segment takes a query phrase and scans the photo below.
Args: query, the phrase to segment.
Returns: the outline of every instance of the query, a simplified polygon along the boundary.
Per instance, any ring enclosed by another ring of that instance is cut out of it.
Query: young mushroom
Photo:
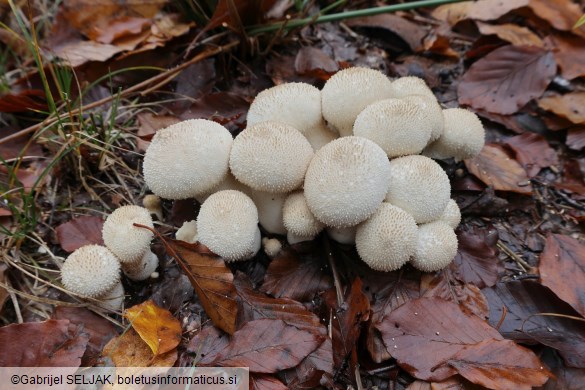
[[[434,94],[423,79],[415,76],[406,76],[404,77],[400,77],[392,81],[390,88],[392,97],[397,98],[402,98],[411,95],[422,95],[430,97],[436,100],[436,98]]]
[[[410,261],[413,266],[418,269],[425,272],[430,272],[437,271],[446,267],[452,262],[457,252],[458,244],[456,235],[451,227],[445,222],[441,220],[419,225],[416,241],[416,249],[414,255]]]
[[[288,195],[282,208],[283,222],[287,232],[287,239],[290,233],[290,241],[300,242],[312,239],[324,229],[324,224],[317,220],[311,212],[307,204],[303,191],[298,191]]]
[[[452,229],[456,229],[461,221],[461,212],[456,202],[452,199],[450,199],[446,206],[444,211],[439,220],[446,222]]]

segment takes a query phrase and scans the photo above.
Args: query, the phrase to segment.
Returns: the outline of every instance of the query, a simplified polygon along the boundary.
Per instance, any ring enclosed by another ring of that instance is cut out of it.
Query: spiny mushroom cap
[[[382,148],[390,158],[420,153],[428,143],[432,130],[425,111],[416,103],[400,99],[386,99],[374,103],[366,107],[358,116],[355,122],[353,130],[354,135],[370,139]]]
[[[256,190],[275,193],[289,192],[299,187],[302,183],[308,166],[313,156],[313,149],[307,140],[298,130],[291,126],[283,123],[271,121],[267,121],[258,123],[247,128],[238,135],[234,141],[229,162],[231,171],[237,180]]]
[[[452,229],[456,229],[461,221],[461,213],[459,207],[454,199],[450,199],[446,206],[444,211],[439,220],[446,222]]]
[[[331,227],[348,227],[356,225],[369,217],[381,204],[386,194],[390,177],[390,165],[385,152],[373,142],[363,137],[350,136],[335,140],[321,148],[315,155],[310,164],[305,178],[304,191],[309,209],[318,220]]]
[[[408,76],[402,77],[396,79],[391,82],[391,89],[392,97],[398,98],[402,98],[411,95],[425,95],[436,99],[434,94],[423,79],[415,76]]]
[[[369,265],[372,269],[382,271],[392,271],[398,269],[408,261],[415,251],[417,232],[417,226],[412,216],[400,208],[384,202],[373,216],[358,226],[355,240],[358,253],[361,259]]]
[[[112,289],[99,297],[100,301],[97,305],[102,308],[107,310],[114,311],[120,311],[123,305],[125,297],[125,292],[122,283],[119,281]]]
[[[419,105],[421,111],[425,113],[426,125],[431,128],[431,135],[429,141],[429,143],[439,139],[444,130],[444,122],[443,111],[437,99],[433,96],[432,97],[425,95],[411,95],[401,98],[402,100]]]
[[[391,89],[391,82],[384,74],[376,70],[359,67],[351,67],[338,72],[329,79],[325,84],[322,90],[321,104],[323,115],[327,122],[339,131],[340,136],[348,136],[352,134],[353,125],[359,113],[367,106],[377,101],[393,97]]]
[[[411,262],[414,267],[422,271],[431,272],[439,270],[444,268],[452,262],[457,252],[458,244],[456,235],[451,227],[446,223],[440,220],[433,222],[419,225],[416,243],[416,250]]]
[[[258,211],[258,217],[260,225],[269,233],[286,235],[286,229],[283,222],[283,205],[286,199],[287,195],[286,193],[282,193],[278,194],[260,191],[250,190],[249,195],[255,204]]]
[[[252,257],[258,250],[260,246],[260,238],[258,225],[258,213],[256,207],[251,199],[241,192],[233,190],[224,190],[209,196],[202,205],[197,220],[197,229],[200,242],[205,245],[212,251],[222,257],[227,261],[243,260]]]
[[[394,159],[390,163],[390,176],[388,190],[385,201],[401,208],[413,216],[417,223],[424,223],[436,220],[441,216],[450,198],[450,182],[444,170],[433,160],[425,156],[413,155]]]
[[[453,157],[457,161],[475,157],[481,152],[485,142],[485,131],[482,124],[477,115],[468,110],[459,108],[443,109],[444,121],[445,126],[442,136],[436,141],[430,144],[422,153],[429,157],[439,159],[445,159]]]
[[[123,271],[126,276],[131,279],[136,281],[140,281],[148,279],[155,271],[158,266],[159,262],[158,257],[152,251],[148,250],[142,257],[140,261],[136,263],[132,264],[128,264],[122,265]]]
[[[262,243],[264,251],[266,255],[272,258],[276,256],[280,252],[282,248],[282,244],[278,239],[274,238],[269,238],[265,237],[263,238],[262,239]]]
[[[323,121],[321,113],[321,91],[312,85],[305,83],[284,83],[265,90],[259,93],[250,106],[247,116],[248,127],[263,121],[277,121],[294,127],[304,135],[309,132],[315,127],[320,126]]]
[[[105,245],[116,255],[121,263],[133,263],[138,261],[149,248],[153,235],[152,231],[132,225],[135,223],[154,228],[153,222],[149,211],[145,208],[134,205],[128,205],[120,207],[107,217],[102,229],[102,234]]]
[[[324,224],[316,219],[308,207],[306,199],[302,190],[288,195],[283,206],[283,220],[286,230],[296,236],[316,236],[324,228]]]
[[[105,247],[97,245],[87,245],[79,248],[69,255],[64,264],[61,270],[62,282],[65,288],[83,297],[92,298],[97,298],[105,294],[116,286],[120,279],[120,263],[113,253]]]
[[[195,119],[178,123],[156,132],[145,154],[143,168],[145,181],[149,188],[158,196],[168,199],[186,199],[209,190],[221,181],[227,172],[230,151],[232,143],[232,136],[226,128],[212,121],[201,119]]]

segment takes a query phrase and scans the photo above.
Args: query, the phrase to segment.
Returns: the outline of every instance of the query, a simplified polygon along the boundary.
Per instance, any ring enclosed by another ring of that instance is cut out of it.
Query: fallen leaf
[[[4,304],[9,296],[10,296],[8,292],[4,287],[0,286],[0,311],[1,313]],[[5,284],[6,282],[6,272],[8,268],[7,264],[3,263],[1,264],[0,265],[0,283]]]
[[[424,39],[423,44],[424,50],[436,54],[446,56],[453,58],[459,58],[459,54],[451,46],[451,40],[448,35],[443,35],[432,30]]]
[[[474,2],[468,12],[468,17],[475,20],[489,21],[498,19],[510,12],[526,6],[530,3],[530,0],[508,0],[504,1],[498,0],[481,0],[483,1]]]
[[[564,31],[571,31],[582,13],[581,6],[570,0],[529,0],[529,7],[537,16],[551,24],[555,28]],[[581,29],[574,29],[575,32],[584,30]]]
[[[207,326],[202,329],[190,342],[187,348],[187,352],[191,353],[196,355],[195,362],[199,365],[208,365],[222,353],[229,344],[229,339],[226,333],[223,332],[214,326]]]
[[[554,375],[540,390],[582,390],[582,386],[585,381],[585,370],[581,369],[571,368],[566,367],[561,359],[551,350],[545,350],[542,357],[543,361]]]
[[[3,94],[0,98],[0,112],[11,113],[31,111],[46,111],[48,107],[45,101],[45,92],[41,90],[31,89],[24,90],[14,93]]]
[[[250,376],[251,389],[256,390],[286,390],[290,388],[286,386],[280,381],[276,377],[269,375],[255,374]]]
[[[511,114],[516,112],[532,99],[541,96],[556,74],[556,66],[553,53],[534,46],[516,46],[508,45],[494,50],[471,66],[464,75],[458,87],[458,103],[493,112],[503,114]]]
[[[541,169],[550,167],[558,164],[558,159],[556,151],[552,148],[544,137],[538,134],[526,132],[520,135],[509,138],[505,142],[514,152],[517,160],[524,168],[529,177],[534,177],[539,173]]]
[[[177,123],[181,121],[177,117],[169,115],[155,115],[151,113],[139,113],[137,116],[139,126],[138,128],[137,135],[139,138],[137,144],[139,150],[144,152],[150,144],[150,141],[157,130],[162,129]]]
[[[468,19],[468,15],[470,10],[474,3],[475,2],[469,1],[464,1],[451,4],[447,4],[439,6],[434,9],[431,14],[433,18],[443,21],[447,22],[450,26],[454,26],[459,22]]]
[[[547,237],[545,247],[540,257],[539,268],[540,277],[543,285],[548,287],[560,298],[571,305],[576,311],[585,317],[585,245],[577,240],[570,237],[558,234],[549,234]]]
[[[63,250],[67,252],[72,252],[83,246],[93,244],[104,245],[102,237],[102,229],[104,221],[100,218],[95,216],[79,216],[56,227],[56,233],[57,239]]]
[[[153,355],[152,351],[134,329],[129,329],[117,337],[110,340],[103,349],[102,356],[109,357],[114,363],[116,367],[172,367],[177,359],[177,348],[166,353],[157,356]]]
[[[265,14],[271,9],[276,0],[263,1],[239,0],[240,1],[226,0],[218,0],[213,14],[205,27],[205,31],[218,27],[225,23],[233,29],[237,30],[241,27],[258,23],[262,21]]]
[[[457,369],[458,373],[472,382],[488,388],[509,388],[530,390],[534,386],[541,386],[553,375],[543,367],[541,362],[533,352],[508,340],[491,340],[487,339],[477,344],[464,347],[448,360],[448,364]]]
[[[577,124],[581,124],[585,123],[585,92],[574,92],[563,95],[554,95],[541,98],[538,103],[539,107],[545,110],[553,112],[558,115],[569,120],[573,123]]]
[[[498,238],[498,234],[496,229],[487,230],[457,231],[458,243],[459,241],[458,251],[451,267],[454,271],[455,277],[464,283],[469,283],[478,287],[482,288],[495,285],[498,279],[501,266],[499,264],[497,244]]]
[[[322,50],[311,46],[307,46],[300,49],[297,54],[295,60],[295,71],[301,75],[306,75],[317,78],[321,80],[326,80],[339,70],[338,64]]]
[[[476,22],[480,33],[484,35],[496,35],[501,39],[510,43],[516,46],[529,46],[544,47],[544,42],[534,33],[530,29],[513,24],[508,23],[504,24],[494,25],[480,22]]]
[[[228,345],[209,365],[233,367],[249,367],[250,372],[261,373],[274,373],[278,371],[296,366],[308,355],[321,345],[325,337],[287,324],[281,320],[261,319],[249,322],[234,333]]]
[[[0,353],[0,366],[5,367],[79,367],[88,343],[89,335],[81,332],[77,326],[71,324],[70,320],[48,320],[41,322],[36,322],[8,325],[0,328],[0,345],[2,345],[2,353]]]
[[[581,55],[585,50],[585,39],[572,34],[561,34],[553,34],[551,38],[552,44],[556,50],[554,50],[554,56],[560,68],[562,76],[567,79],[572,80],[578,77],[585,76],[585,58]]]
[[[328,375],[333,376],[334,372],[333,350],[331,338],[326,338],[323,342],[320,347],[307,356],[299,365],[291,369],[283,371],[281,375],[290,389],[297,389],[318,388],[321,384],[321,380],[324,375]]]
[[[177,240],[168,240],[168,244],[172,249],[172,255],[181,266],[190,280],[207,314],[216,326],[230,334],[234,334],[237,315],[237,303],[234,298],[235,290],[233,283],[233,275],[222,259],[216,256],[202,254],[195,251],[196,246]]]
[[[182,331],[180,322],[167,310],[157,306],[153,301],[149,300],[134,306],[125,311],[124,315],[130,322],[133,328],[148,345],[155,356],[164,354],[176,348],[180,342]]]
[[[532,186],[526,172],[518,162],[507,155],[500,145],[494,144],[486,144],[479,155],[472,159],[464,160],[465,165],[469,172],[489,186],[493,187],[494,190],[515,192],[522,194],[532,194]]]
[[[569,129],[567,133],[566,145],[570,148],[574,150],[580,150],[585,148],[585,127]]]
[[[384,14],[376,15],[356,18],[346,21],[347,25],[354,28],[374,28],[386,30],[400,37],[408,46],[414,52],[423,50],[422,42],[427,33],[423,26],[421,24],[411,22],[402,17],[392,14],[386,13]]]
[[[243,129],[246,119],[247,113],[250,103],[240,95],[228,92],[218,92],[205,95],[192,103],[190,107],[179,116],[181,120],[192,119],[205,119],[215,121],[224,126],[229,127],[229,130],[234,131]]]
[[[69,66],[73,68],[80,66],[88,62],[93,61],[103,62],[109,59],[115,55],[123,51],[124,49],[110,44],[104,44],[92,41],[83,41],[79,40],[66,43],[52,48],[56,56],[66,61]]]

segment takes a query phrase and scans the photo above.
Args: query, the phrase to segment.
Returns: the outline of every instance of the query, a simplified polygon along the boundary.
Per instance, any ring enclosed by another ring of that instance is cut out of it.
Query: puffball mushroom
[[[327,226],[340,228],[354,226],[366,219],[375,212],[382,202],[386,194],[390,177],[390,165],[386,153],[375,143],[363,137],[350,136],[335,140],[320,149],[311,161],[305,177],[304,192],[308,207],[314,216]]]
[[[427,272],[437,271],[444,268],[452,262],[457,252],[458,244],[456,235],[451,227],[445,222],[441,220],[419,225],[417,234],[415,254],[410,261],[414,267],[422,271]]]
[[[421,106],[411,101],[399,99],[386,99],[370,104],[356,118],[353,130],[354,135],[364,137],[371,140],[381,147],[390,158],[420,153],[428,143],[433,129],[426,113]]]
[[[445,159],[453,157],[457,161],[472,158],[480,154],[485,142],[485,131],[482,124],[477,115],[468,110],[460,108],[443,109],[444,121],[444,130],[442,136],[436,141],[430,144],[422,153],[426,156],[437,159]]]
[[[274,238],[270,238],[264,237],[262,240],[263,249],[267,256],[271,258],[275,257],[280,252],[282,248],[282,244],[281,243],[278,239]]]
[[[388,190],[385,201],[401,208],[414,217],[416,223],[424,223],[436,220],[441,216],[450,198],[450,183],[447,175],[440,165],[428,157],[417,155],[412,155],[393,159],[390,163],[390,171],[388,185]]]
[[[392,81],[390,88],[392,97],[397,98],[402,98],[411,95],[423,95],[431,97],[436,100],[436,98],[434,94],[423,79],[415,76],[406,76],[404,77],[400,77]]]
[[[420,95],[409,95],[401,98],[401,100],[418,105],[423,113],[428,126],[431,128],[431,135],[428,143],[433,142],[440,138],[444,130],[444,120],[443,111],[438,101],[434,96]]]
[[[321,104],[323,116],[328,123],[336,129],[342,137],[352,135],[352,131],[354,123],[359,113],[367,106],[377,101],[394,97],[392,93],[390,80],[381,72],[371,69],[359,67],[351,67],[340,71],[327,80],[321,92]]]
[[[303,192],[301,190],[288,195],[282,208],[283,222],[287,232],[291,233],[291,236],[309,237],[314,238],[324,228],[324,224],[317,220],[310,210]]]
[[[61,270],[62,282],[65,288],[82,297],[87,298],[95,298],[108,297],[111,291],[120,295],[120,264],[117,258],[108,248],[97,245],[86,245],[79,248],[69,255],[64,264]],[[114,307],[116,304],[121,305],[120,301],[107,300],[100,306],[116,310],[120,307]],[[123,287],[121,293],[123,303]]]
[[[355,239],[357,251],[361,259],[369,265],[372,269],[380,271],[392,271],[398,269],[408,261],[415,251],[417,234],[417,226],[412,216],[400,208],[384,202],[373,216],[358,226]]]
[[[241,192],[233,190],[224,190],[211,195],[201,206],[197,220],[197,229],[199,237],[199,242],[205,245],[212,251],[227,261],[235,261],[248,259],[255,255],[260,248],[261,242],[260,231],[258,227],[258,212],[253,202],[248,196]]]
[[[272,121],[264,121],[248,127],[237,136],[233,143],[229,163],[230,169],[236,179],[255,190],[276,193],[282,193],[291,191],[301,186],[308,166],[313,156],[313,149],[307,140],[298,130],[291,126],[283,123]]]
[[[149,248],[141,258],[140,261],[130,264],[122,266],[124,271],[125,275],[132,280],[136,281],[140,281],[145,280],[149,278],[154,274],[159,263],[158,258]]]
[[[201,119],[183,121],[156,132],[145,154],[143,166],[144,178],[147,185],[156,195],[168,199],[187,199],[210,190],[224,178],[227,172],[230,152],[232,144],[232,137],[227,129],[215,122]]]
[[[355,240],[357,228],[357,226],[352,226],[350,227],[339,228],[329,227],[326,228],[327,235],[333,240],[337,242],[342,244],[351,245],[355,244]]]
[[[456,202],[452,199],[450,199],[446,206],[444,211],[439,220],[446,222],[452,229],[456,229],[461,221],[461,212]]]

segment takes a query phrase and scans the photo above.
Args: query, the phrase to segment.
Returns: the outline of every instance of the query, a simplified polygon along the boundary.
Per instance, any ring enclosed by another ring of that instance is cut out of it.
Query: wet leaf
[[[509,45],[494,50],[484,57],[476,62],[468,69],[458,87],[458,100],[462,104],[501,114],[511,114],[516,112],[532,99],[540,97],[556,74],[556,64],[552,53],[541,48],[533,46],[513,46]]]
[[[353,19],[349,19],[346,23],[351,27],[356,28],[374,28],[386,30],[400,37],[409,47],[411,51],[420,51],[423,49],[422,42],[427,32],[426,31],[421,24],[411,22],[399,16],[386,13],[378,15],[362,17]]]
[[[479,22],[477,24],[480,34],[487,35],[496,35],[501,39],[510,43],[516,46],[523,46],[521,45],[529,46],[544,47],[544,43],[539,36],[532,32],[530,29],[513,24],[505,24],[495,25]]]
[[[163,354],[176,348],[181,340],[181,335],[182,331],[180,322],[167,310],[157,306],[153,301],[149,300],[138,305],[133,306],[125,311],[124,315],[130,322],[133,328],[148,345],[156,356]]]
[[[585,39],[571,34],[554,34],[551,39],[553,44],[556,49],[554,52],[555,58],[560,68],[562,77],[571,80],[580,77],[585,76],[585,58],[581,55],[585,49]]]
[[[558,164],[558,159],[556,151],[552,148],[544,137],[538,134],[526,132],[520,135],[509,138],[505,142],[514,152],[517,160],[524,168],[529,177],[535,177],[542,168],[546,168]]]
[[[101,218],[94,216],[80,216],[60,225],[56,229],[56,235],[60,245],[66,252],[71,252],[85,245],[95,244],[104,246],[104,243],[102,237],[102,227],[104,222]]]
[[[487,339],[477,344],[465,347],[458,352],[448,361],[449,365],[457,369],[460,375],[472,382],[490,388],[509,388],[530,390],[534,386],[543,385],[552,375],[543,365],[533,352],[508,340],[491,340]]]
[[[517,161],[509,157],[499,144],[486,144],[479,155],[475,158],[464,161],[468,171],[495,190],[515,192],[522,194],[532,194],[532,186],[525,171]]]
[[[585,92],[575,92],[562,95],[555,95],[541,98],[538,103],[539,107],[545,110],[553,112],[558,115],[569,120],[573,123],[577,124],[581,124],[585,123]]]
[[[195,245],[175,240],[167,241],[175,253],[172,254],[177,260],[184,270],[189,278],[207,314],[216,326],[230,334],[234,334],[237,314],[237,304],[234,298],[235,290],[233,283],[233,275],[229,269],[225,266],[225,262],[216,256],[198,253]]]
[[[130,329],[118,336],[107,343],[103,350],[102,355],[110,358],[114,363],[116,367],[169,367],[173,366],[177,359],[177,350],[175,349],[163,354],[157,356],[153,355],[152,351],[134,329]]]
[[[249,322],[235,332],[226,348],[209,365],[236,367],[249,367],[250,372],[261,373],[274,373],[278,371],[296,366],[323,342],[324,337],[308,331],[299,329],[280,320],[262,319]]]
[[[576,311],[585,317],[585,245],[577,240],[567,236],[556,234],[549,234],[547,237],[545,247],[540,257],[539,268],[540,277],[543,285],[548,287],[560,298],[571,305]]]
[[[0,345],[2,345],[2,353],[0,353],[0,366],[5,367],[79,367],[88,343],[89,335],[73,324],[68,320],[46,320],[48,321],[6,325],[0,328]]]
[[[465,283],[469,283],[481,288],[495,285],[498,279],[498,275],[500,270],[498,255],[498,251],[496,245],[498,238],[497,230],[494,229],[490,230],[457,231],[459,245],[457,254],[451,267],[454,271],[455,277]]]

